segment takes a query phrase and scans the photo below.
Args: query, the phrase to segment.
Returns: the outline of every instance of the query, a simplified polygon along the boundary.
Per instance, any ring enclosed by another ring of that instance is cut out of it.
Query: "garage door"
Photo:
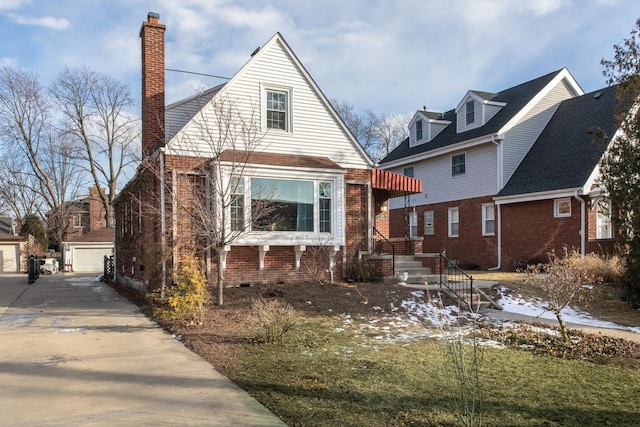
[[[73,272],[99,272],[103,271],[104,265],[104,256],[112,254],[112,248],[75,248],[73,254]]]
[[[14,245],[0,244],[0,273],[13,273],[18,272],[18,245]]]

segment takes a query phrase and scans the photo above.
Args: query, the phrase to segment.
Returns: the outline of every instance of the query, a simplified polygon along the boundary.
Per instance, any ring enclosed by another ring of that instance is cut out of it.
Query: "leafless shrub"
[[[249,321],[252,331],[252,338],[255,342],[266,343],[278,343],[283,341],[285,335],[301,323],[301,317],[291,305],[280,299],[268,299],[261,298],[253,301]]]

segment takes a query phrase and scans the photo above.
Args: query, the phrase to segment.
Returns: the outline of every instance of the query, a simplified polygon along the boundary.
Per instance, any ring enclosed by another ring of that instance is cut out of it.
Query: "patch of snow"
[[[515,295],[511,293],[504,287],[499,287],[498,290],[501,296],[499,303],[504,312],[513,313],[543,319],[556,320],[555,314],[550,311],[546,308],[546,302],[540,299],[532,300],[526,300],[520,295]],[[585,311],[568,306],[564,308],[561,312],[563,319],[566,323],[602,328],[623,330],[640,333],[640,327],[633,327],[621,325],[613,322],[600,320],[595,318]]]

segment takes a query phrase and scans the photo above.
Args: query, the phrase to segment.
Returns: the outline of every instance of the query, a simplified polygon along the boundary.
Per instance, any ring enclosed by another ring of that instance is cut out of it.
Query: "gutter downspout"
[[[586,235],[585,231],[586,223],[586,204],[585,200],[578,196],[578,191],[575,191],[574,198],[580,202],[581,206],[581,215],[580,230],[579,235],[580,233],[581,247],[581,254],[583,257],[586,253]]]
[[[501,221],[501,205],[496,205],[497,223],[496,231],[497,233],[497,256],[498,262],[497,266],[487,269],[490,271],[500,270],[502,267],[502,258],[501,254],[502,250]],[[496,145],[497,169],[497,192],[499,192],[502,186],[502,146],[500,143],[501,139],[497,138],[497,135],[493,135],[490,141]]]
[[[160,153],[159,157],[160,165],[160,205],[161,227],[161,248],[162,258],[161,295],[161,299],[165,298],[167,264],[166,261],[166,238],[165,234],[166,230],[166,212],[165,189],[165,160],[164,147],[160,147]]]

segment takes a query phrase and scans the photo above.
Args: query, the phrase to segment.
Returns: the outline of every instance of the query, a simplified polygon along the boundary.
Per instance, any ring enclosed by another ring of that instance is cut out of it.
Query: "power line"
[[[166,71],[177,72],[191,74],[204,76],[229,80],[231,79],[227,77],[226,77],[196,72],[181,70],[166,68],[165,69]]]

